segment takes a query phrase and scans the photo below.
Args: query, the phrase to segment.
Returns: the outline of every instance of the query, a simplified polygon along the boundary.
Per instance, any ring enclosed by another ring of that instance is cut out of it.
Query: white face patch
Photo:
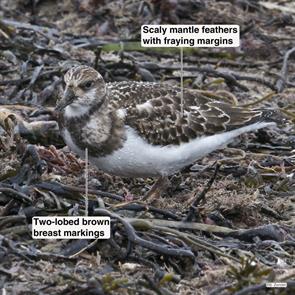
[[[90,90],[85,93],[85,94],[89,100],[90,101],[92,101],[96,99],[96,88],[94,88]]]
[[[74,104],[68,105],[65,109],[65,114],[64,112],[65,117],[69,118],[80,117],[87,113],[89,111],[89,107],[85,106],[86,105],[81,105],[77,103],[72,103]]]

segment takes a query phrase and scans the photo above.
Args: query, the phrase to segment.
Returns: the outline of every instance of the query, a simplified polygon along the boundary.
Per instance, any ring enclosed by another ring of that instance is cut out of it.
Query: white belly
[[[144,140],[130,127],[126,127],[126,134],[127,138],[122,148],[104,157],[95,158],[90,156],[88,160],[98,168],[110,174],[128,177],[144,177],[165,176],[170,175],[193,163],[196,160],[225,145],[235,137],[243,133],[275,124],[273,123],[256,123],[251,125],[234,130],[226,133],[198,138],[193,140],[188,143],[184,143],[179,146],[174,145],[162,147],[150,145]],[[73,142],[69,133],[66,131],[64,135],[65,140],[70,149],[77,153],[80,157],[84,158],[85,152],[78,148]]]

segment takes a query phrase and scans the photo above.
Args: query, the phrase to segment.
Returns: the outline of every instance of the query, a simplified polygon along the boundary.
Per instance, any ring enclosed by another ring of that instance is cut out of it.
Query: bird
[[[70,150],[84,158],[86,147],[89,154],[88,158],[90,163],[106,173],[123,177],[141,178],[154,177],[160,179],[173,175],[211,152],[224,147],[236,137],[247,132],[271,126],[276,124],[272,117],[274,111],[266,109],[249,109],[232,105],[223,101],[214,100],[192,89],[184,88],[182,92],[180,87],[167,85],[165,83],[126,81],[106,83],[100,73],[93,68],[85,65],[78,65],[69,69],[64,76],[65,87],[63,95],[56,105],[56,110],[59,115],[59,123],[62,137]]]

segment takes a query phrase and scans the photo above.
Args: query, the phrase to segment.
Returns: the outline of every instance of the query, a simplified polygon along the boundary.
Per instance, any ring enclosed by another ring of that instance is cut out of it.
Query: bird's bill
[[[73,102],[75,98],[74,92],[70,89],[68,87],[64,93],[63,97],[57,103],[55,110],[57,111],[61,111]]]

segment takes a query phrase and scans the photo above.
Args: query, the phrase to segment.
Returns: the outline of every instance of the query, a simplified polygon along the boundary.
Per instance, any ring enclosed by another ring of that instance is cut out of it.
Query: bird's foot
[[[155,200],[160,197],[163,192],[169,187],[170,183],[169,179],[165,176],[160,176],[162,177],[158,178],[151,188],[144,196],[142,199],[142,201],[148,201],[148,203],[152,203]]]

